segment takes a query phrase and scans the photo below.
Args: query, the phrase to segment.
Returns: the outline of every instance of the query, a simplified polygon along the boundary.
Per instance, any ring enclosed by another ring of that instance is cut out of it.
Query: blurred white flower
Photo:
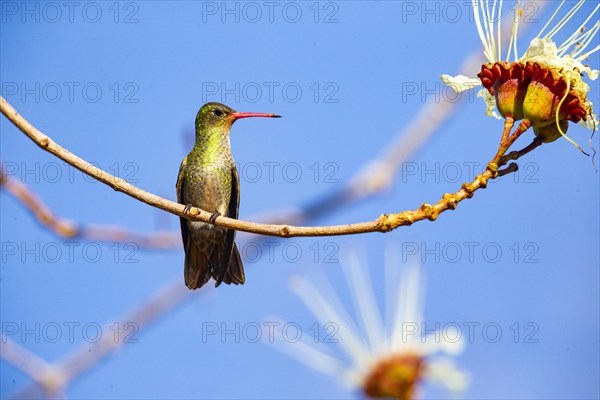
[[[460,333],[433,331],[424,334],[425,326],[422,316],[422,302],[424,283],[419,264],[401,267],[393,262],[390,251],[386,252],[386,311],[389,317],[384,324],[379,311],[367,267],[362,265],[356,252],[351,251],[344,263],[343,270],[352,294],[360,328],[348,314],[332,288],[321,291],[304,278],[296,276],[291,279],[291,288],[325,328],[329,327],[330,340],[314,340],[314,335],[304,333],[298,341],[286,341],[281,333],[273,335],[276,348],[320,372],[340,378],[342,382],[354,388],[360,388],[368,397],[387,397],[406,399],[413,398],[416,385],[423,381],[439,382],[452,392],[457,393],[463,391],[468,383],[468,375],[456,368],[450,356],[463,352],[464,344]],[[335,343],[345,354],[344,358],[335,357],[323,342]],[[278,318],[282,327],[287,323]],[[393,274],[402,268],[401,275]],[[389,325],[388,333],[384,325]]]

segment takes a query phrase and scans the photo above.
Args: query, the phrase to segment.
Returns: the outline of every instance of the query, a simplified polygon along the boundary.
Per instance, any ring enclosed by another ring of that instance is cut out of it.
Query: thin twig
[[[520,150],[513,151],[505,155],[500,159],[499,166],[501,166],[512,160],[516,160],[519,158],[532,151],[543,144],[543,140],[540,136],[536,136],[529,145]]]

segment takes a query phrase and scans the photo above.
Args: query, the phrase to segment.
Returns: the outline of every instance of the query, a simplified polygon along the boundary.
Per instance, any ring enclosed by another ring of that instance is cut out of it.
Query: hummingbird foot
[[[209,220],[209,224],[210,223],[214,225],[216,220],[219,216],[221,216],[223,215],[218,212],[216,212],[212,214]]]
[[[192,204],[188,204],[186,205],[185,205],[184,209],[184,213],[187,214],[188,214],[191,209],[193,206]]]

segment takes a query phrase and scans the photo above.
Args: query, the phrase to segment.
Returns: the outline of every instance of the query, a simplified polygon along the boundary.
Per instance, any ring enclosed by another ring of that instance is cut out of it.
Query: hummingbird
[[[189,220],[180,218],[182,236],[185,254],[184,269],[185,284],[190,290],[201,288],[211,277],[216,281],[215,288],[223,282],[227,284],[244,284],[245,278],[242,261],[235,240],[236,231],[215,226],[213,221],[220,215],[232,218],[238,218],[240,195],[240,186],[238,173],[231,150],[230,137],[230,129],[237,119],[252,117],[262,117],[277,118],[281,116],[274,114],[247,112],[238,112],[223,104],[212,102],[203,105],[198,111],[195,122],[195,143],[193,148],[181,163],[176,184],[178,202],[185,205],[187,209],[192,206],[200,208],[213,214],[210,223]]]

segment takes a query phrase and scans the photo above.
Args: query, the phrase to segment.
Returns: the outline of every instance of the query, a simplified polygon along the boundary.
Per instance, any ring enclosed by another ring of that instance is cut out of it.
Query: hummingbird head
[[[223,104],[215,102],[211,102],[203,105],[198,112],[196,119],[196,130],[217,127],[222,127],[229,129],[234,122],[238,119],[252,117],[262,117],[277,118],[281,116],[274,114],[247,112],[238,112]]]

